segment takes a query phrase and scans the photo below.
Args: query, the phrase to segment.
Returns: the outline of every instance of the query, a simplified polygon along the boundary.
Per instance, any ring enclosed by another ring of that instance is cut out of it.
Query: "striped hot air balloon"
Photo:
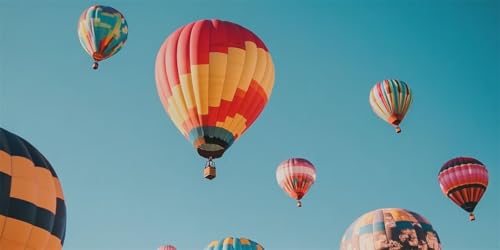
[[[98,62],[112,56],[122,49],[127,39],[128,33],[128,25],[123,15],[115,9],[111,7],[99,5],[93,5],[85,10],[81,15],[78,24],[78,33],[81,45],[85,50],[94,60],[93,69],[98,69]]]
[[[262,41],[253,33],[240,25],[226,21],[216,20],[199,20],[183,26],[170,35],[162,45],[157,55],[156,66],[156,79],[158,94],[166,111],[178,129],[194,146],[200,155],[208,160],[205,177],[211,179],[215,177],[215,169],[212,165],[212,159],[221,157],[224,153],[252,124],[263,110],[270,97],[274,82],[274,68],[270,53]]]
[[[206,250],[264,250],[263,246],[249,239],[244,238],[226,237],[225,239],[212,241],[205,249]]]
[[[478,160],[470,157],[457,157],[446,162],[441,168],[438,175],[438,181],[442,191],[446,196],[463,209],[469,213],[469,219],[472,221],[476,219],[473,212],[478,203],[481,199],[487,188],[488,184],[488,172],[485,165]]]
[[[405,209],[397,208],[385,208],[371,211],[361,216],[350,225],[345,232],[341,240],[340,250],[352,250],[350,249],[365,250],[394,249],[408,250],[425,249],[441,250],[441,243],[438,235],[429,221],[422,216],[414,212]]]
[[[384,80],[376,84],[371,90],[369,98],[369,102],[374,112],[382,119],[395,127],[397,133],[401,132],[400,124],[404,118],[412,102],[412,96],[411,91],[407,84],[400,80]]]
[[[314,183],[316,179],[316,170],[312,163],[305,159],[299,158],[293,158],[286,160],[279,164],[276,171],[276,178],[279,185],[289,196],[297,201],[297,206],[300,207],[302,206],[301,200],[306,194],[310,188]]]
[[[165,245],[158,247],[157,250],[176,250],[176,247],[172,245]]]
[[[66,225],[66,210],[64,198],[60,182],[54,170],[46,158],[35,148],[22,138],[0,127],[0,245],[0,249],[10,249],[56,250],[62,248],[64,242]]]

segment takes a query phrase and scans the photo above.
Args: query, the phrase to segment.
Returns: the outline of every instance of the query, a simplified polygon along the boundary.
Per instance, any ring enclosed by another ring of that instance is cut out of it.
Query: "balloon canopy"
[[[473,213],[475,208],[481,199],[487,188],[488,184],[488,171],[485,165],[478,160],[470,157],[457,157],[446,162],[441,168],[438,175],[438,181],[442,191],[446,196],[463,209],[469,213],[469,219],[472,221],[476,219]]]
[[[388,123],[394,126],[397,133],[401,132],[399,124],[402,122],[412,102],[412,95],[410,89],[406,83],[400,80],[384,80],[376,84],[370,91],[369,102],[375,114]]]
[[[341,241],[340,250],[348,250],[352,249],[365,250],[392,249],[426,249],[441,250],[441,244],[437,233],[433,228],[430,222],[422,216],[414,212],[399,208],[385,208],[379,209],[366,213],[354,221],[345,232]]]
[[[305,159],[301,158],[291,158],[284,161],[278,165],[276,172],[276,178],[279,185],[289,196],[297,201],[297,206],[300,207],[302,206],[301,200],[306,194],[314,183],[316,179],[316,169],[313,164],[309,161]]]
[[[212,241],[205,249],[206,250],[264,250],[263,246],[249,239],[243,238],[230,237],[226,237],[225,239]]]
[[[28,142],[22,138],[0,127],[0,245],[0,249],[19,249],[52,250],[62,249],[64,241],[66,228],[66,207],[60,182],[54,170],[46,158],[34,147]]]
[[[176,250],[176,247],[172,245],[165,245],[158,247],[157,250]]]
[[[81,45],[94,61],[93,69],[98,69],[98,62],[112,56],[122,49],[127,39],[128,33],[128,25],[123,15],[117,10],[111,7],[99,5],[93,5],[85,10],[81,15],[78,24],[78,33]]]

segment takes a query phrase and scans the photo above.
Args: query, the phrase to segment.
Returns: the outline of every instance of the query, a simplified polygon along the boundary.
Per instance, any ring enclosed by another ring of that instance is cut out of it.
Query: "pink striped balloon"
[[[176,250],[176,247],[172,245],[166,245],[162,246],[160,246],[160,247],[156,249],[158,250]]]
[[[297,200],[297,206],[300,207],[302,206],[301,200],[306,194],[310,188],[314,183],[316,179],[316,170],[312,163],[305,159],[299,158],[291,158],[280,163],[276,171],[276,175],[277,181],[281,188],[292,198]]]

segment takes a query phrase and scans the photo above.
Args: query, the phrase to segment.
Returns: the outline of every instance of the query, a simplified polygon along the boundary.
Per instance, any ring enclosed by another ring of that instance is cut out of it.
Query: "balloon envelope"
[[[209,158],[218,158],[250,127],[264,108],[270,97],[274,82],[274,68],[270,53],[262,41],[253,33],[240,25],[226,21],[216,20],[200,20],[181,27],[169,36],[162,45],[157,55],[156,66],[156,79],[158,94],[165,110],[181,133],[192,143],[202,157]]]
[[[412,95],[409,87],[404,81],[398,80],[384,80],[376,84],[370,91],[369,102],[375,114],[388,123],[396,127],[396,131],[398,134],[401,130],[399,126],[406,114],[412,102]]]
[[[225,239],[212,241],[205,249],[206,250],[263,250],[264,248],[259,244],[249,239],[243,238],[230,237],[226,237]]]
[[[366,213],[354,221],[345,232],[341,241],[340,250],[348,250],[352,249],[365,250],[392,249],[428,249],[441,250],[441,244],[437,233],[427,219],[417,213],[407,210],[399,208],[387,208],[383,209],[379,209]]]
[[[128,25],[123,15],[115,9],[111,7],[99,5],[93,5],[84,11],[81,15],[78,24],[78,33],[81,45],[85,50],[93,59],[96,62],[103,60],[112,56],[122,49],[127,39],[128,33]]]
[[[450,199],[464,210],[470,213],[470,219],[473,220],[475,219],[473,212],[486,190],[488,185],[488,172],[485,165],[478,160],[470,157],[457,157],[446,162],[441,168],[438,175],[438,179],[442,192]]]
[[[176,250],[176,247],[172,245],[165,245],[161,246],[158,248],[156,249],[159,250]]]
[[[26,140],[0,127],[0,233],[0,249],[20,249],[53,250],[62,249],[64,241],[66,228],[66,207],[60,182],[54,170],[46,158]]]
[[[313,164],[309,161],[305,159],[301,158],[291,158],[284,161],[278,165],[276,172],[276,178],[279,185],[290,197],[299,201],[298,206],[302,206],[301,205],[300,201],[309,190],[309,189],[314,183],[316,179],[316,170]]]

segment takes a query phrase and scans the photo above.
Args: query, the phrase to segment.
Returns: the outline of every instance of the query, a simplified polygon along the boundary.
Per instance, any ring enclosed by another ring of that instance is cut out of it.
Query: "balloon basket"
[[[401,133],[401,129],[398,125],[395,129],[396,133],[399,133],[397,134]]]
[[[211,180],[215,178],[216,176],[216,168],[212,166],[206,166],[204,169],[204,178]]]
[[[471,221],[475,221],[475,215],[472,213],[470,213],[469,216],[469,220]]]

